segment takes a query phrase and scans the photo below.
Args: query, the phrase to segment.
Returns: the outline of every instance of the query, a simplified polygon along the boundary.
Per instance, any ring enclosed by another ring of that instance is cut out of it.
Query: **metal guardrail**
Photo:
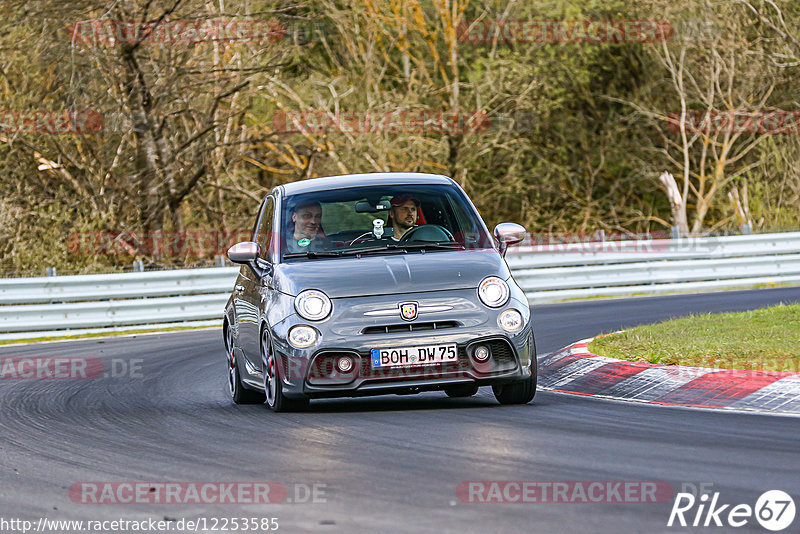
[[[232,280],[239,271],[238,267],[213,268],[85,275],[57,276],[5,279],[0,279],[0,305],[13,304],[26,304],[99,300],[129,299],[175,295],[180,296],[209,293],[218,293],[233,286]],[[0,318],[0,331],[2,331],[2,318]]]
[[[722,289],[755,285],[800,282],[800,232],[670,240],[649,240],[564,243],[548,243],[518,247],[508,254],[507,260],[519,285],[526,293],[531,304],[578,298]]]
[[[530,303],[543,303],[575,298],[706,290],[776,283],[800,283],[800,232],[788,233],[672,240],[651,240],[528,244],[510,249],[507,259],[517,281],[527,295]],[[175,322],[221,320],[222,310],[234,283],[239,267],[226,267],[152,272],[0,279],[0,340],[73,334],[105,329],[121,329],[137,325],[177,324]]]
[[[101,329],[120,329],[134,325],[157,326],[167,323],[172,327],[195,321],[221,320],[223,308],[229,296],[238,272],[238,267],[213,268],[109,274],[0,279],[0,340],[88,333]]]

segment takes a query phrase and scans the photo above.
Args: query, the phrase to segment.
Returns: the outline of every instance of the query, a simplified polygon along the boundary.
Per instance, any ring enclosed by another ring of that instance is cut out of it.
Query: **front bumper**
[[[535,348],[528,304],[513,298],[503,308],[491,309],[476,303],[475,290],[456,290],[422,295],[397,295],[340,299],[334,303],[334,314],[320,324],[309,323],[295,314],[273,327],[274,348],[282,365],[283,393],[289,398],[306,397],[312,398],[407,393],[440,389],[457,384],[495,385],[528,377]],[[371,350],[413,346],[445,345],[456,344],[458,361],[421,366],[372,368]],[[420,316],[413,322],[402,321],[399,316],[390,318],[367,314],[377,309],[383,309],[407,300],[418,301],[421,309],[437,310]],[[308,324],[319,330],[319,342],[308,349],[296,349],[287,343],[289,329],[298,324]],[[512,307],[520,310],[525,320],[523,329],[513,333],[506,332],[498,326],[497,319],[501,312]],[[349,355],[356,363],[351,371],[344,373],[336,368],[336,359]],[[472,352],[478,344],[490,348],[490,358],[484,362],[477,361]]]

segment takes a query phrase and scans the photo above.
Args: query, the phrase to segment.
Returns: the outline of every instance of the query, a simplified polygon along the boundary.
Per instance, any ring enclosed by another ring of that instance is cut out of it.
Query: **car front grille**
[[[432,321],[434,322],[406,323],[377,326],[372,326],[364,328],[361,332],[363,334],[382,334],[387,333],[410,332],[429,330],[435,330],[460,327],[462,325],[456,321]]]
[[[344,385],[359,377],[363,379],[398,382],[410,380],[463,377],[469,377],[471,372],[486,376],[509,371],[517,367],[517,363],[514,350],[507,340],[499,339],[490,339],[483,341],[478,341],[468,344],[472,346],[482,344],[490,347],[491,359],[487,368],[475,363],[470,359],[466,345],[458,345],[458,360],[454,362],[422,366],[372,368],[371,353],[346,350],[326,350],[316,354],[308,376],[311,385],[328,386]],[[357,370],[344,375],[334,370],[334,361],[341,356],[350,356],[358,359]]]
[[[491,354],[497,365],[502,365],[510,363],[515,363],[515,359],[513,350],[508,341],[497,339],[499,340],[492,340],[487,343],[490,349]]]

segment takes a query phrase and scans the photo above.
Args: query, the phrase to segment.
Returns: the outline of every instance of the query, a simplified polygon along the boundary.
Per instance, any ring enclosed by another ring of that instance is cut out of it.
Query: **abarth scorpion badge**
[[[418,306],[416,302],[407,302],[405,303],[400,303],[399,305],[402,319],[410,321],[416,319],[418,311]]]

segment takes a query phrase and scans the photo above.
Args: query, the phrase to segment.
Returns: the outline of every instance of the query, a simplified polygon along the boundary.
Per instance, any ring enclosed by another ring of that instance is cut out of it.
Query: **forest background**
[[[208,265],[222,246],[248,233],[262,197],[275,185],[318,176],[359,172],[416,171],[450,175],[464,187],[490,227],[505,220],[521,223],[535,235],[608,233],[619,235],[677,231],[684,235],[795,230],[800,226],[800,121],[797,80],[800,69],[800,3],[795,0],[587,0],[583,1],[367,0],[308,0],[288,3],[260,0],[2,0],[0,31],[0,271],[6,275],[39,274],[49,265],[63,273],[129,269],[133,259],[150,266]],[[593,40],[580,31],[591,26],[620,28],[627,22],[632,31]],[[554,33],[536,37],[521,31],[524,21],[540,23]],[[642,38],[635,28],[658,26],[657,39]],[[153,247],[153,235],[168,243],[179,235],[177,247]],[[218,28],[219,34],[193,35],[192,28]]]

